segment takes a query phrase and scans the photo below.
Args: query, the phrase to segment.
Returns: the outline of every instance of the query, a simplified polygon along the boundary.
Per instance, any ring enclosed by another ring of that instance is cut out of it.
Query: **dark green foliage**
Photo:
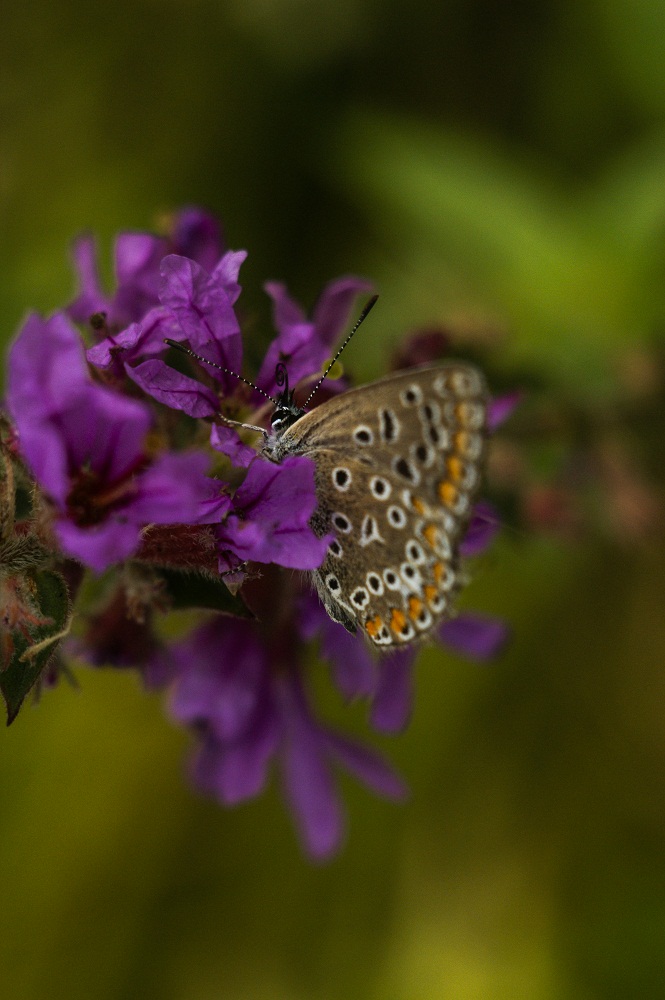
[[[65,582],[59,574],[47,570],[24,576],[20,583],[30,594],[31,614],[25,606],[23,620],[18,622],[15,628],[3,634],[3,641],[8,647],[9,658],[7,667],[0,673],[0,689],[6,705],[8,725],[15,719],[25,698],[37,681],[56,651],[61,639],[66,632],[69,615],[69,599]]]

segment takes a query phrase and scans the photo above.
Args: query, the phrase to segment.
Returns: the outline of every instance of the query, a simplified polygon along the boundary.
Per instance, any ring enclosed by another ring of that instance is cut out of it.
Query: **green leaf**
[[[10,634],[13,646],[11,659],[6,669],[0,673],[0,689],[6,705],[8,726],[15,719],[25,698],[50,660],[67,630],[70,608],[68,593],[64,579],[58,573],[43,571],[29,575],[35,586],[34,602],[40,617],[46,619],[45,624],[29,626],[29,636],[17,628]]]
[[[241,617],[254,617],[238,594],[234,596],[220,578],[211,578],[197,573],[161,568],[158,573],[164,581],[173,610],[182,610],[195,608],[213,610]]]

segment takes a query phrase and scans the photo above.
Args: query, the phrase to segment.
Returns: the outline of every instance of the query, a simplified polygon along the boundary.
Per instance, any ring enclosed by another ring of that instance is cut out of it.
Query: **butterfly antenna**
[[[367,303],[363,309],[358,319],[348,335],[316,384],[305,402],[303,407],[306,407],[346,347],[377,301],[379,295],[374,295]]]
[[[215,368],[235,377],[268,399],[276,405],[278,405],[278,401],[272,396],[265,392],[253,383],[237,373],[218,364],[194,352],[180,343],[165,337],[164,342],[171,347],[207,365]]]

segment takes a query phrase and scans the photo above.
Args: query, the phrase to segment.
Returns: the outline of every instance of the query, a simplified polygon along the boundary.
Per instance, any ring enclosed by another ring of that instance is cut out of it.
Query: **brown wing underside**
[[[353,632],[359,627],[378,648],[391,649],[428,636],[437,625],[451,616],[453,597],[461,584],[458,547],[472,512],[472,502],[478,490],[486,436],[487,391],[481,375],[468,365],[454,364],[401,373],[337,397],[301,418],[280,440],[287,452],[308,454],[315,460],[318,507],[311,524],[319,535],[330,533],[335,536],[324,562],[313,578],[329,615]]]

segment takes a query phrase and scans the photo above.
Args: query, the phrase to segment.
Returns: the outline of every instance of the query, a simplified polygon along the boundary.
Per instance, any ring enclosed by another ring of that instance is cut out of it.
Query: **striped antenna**
[[[278,400],[265,392],[253,383],[237,373],[218,364],[194,352],[180,343],[165,337],[164,342],[171,347],[176,349],[182,353],[191,357],[198,361],[222,371],[233,376],[246,384],[254,390],[260,393],[276,405],[279,405]]]
[[[302,407],[306,408],[308,404],[350,341],[377,301],[379,295],[374,295],[366,304],[354,326],[318,381]]]

